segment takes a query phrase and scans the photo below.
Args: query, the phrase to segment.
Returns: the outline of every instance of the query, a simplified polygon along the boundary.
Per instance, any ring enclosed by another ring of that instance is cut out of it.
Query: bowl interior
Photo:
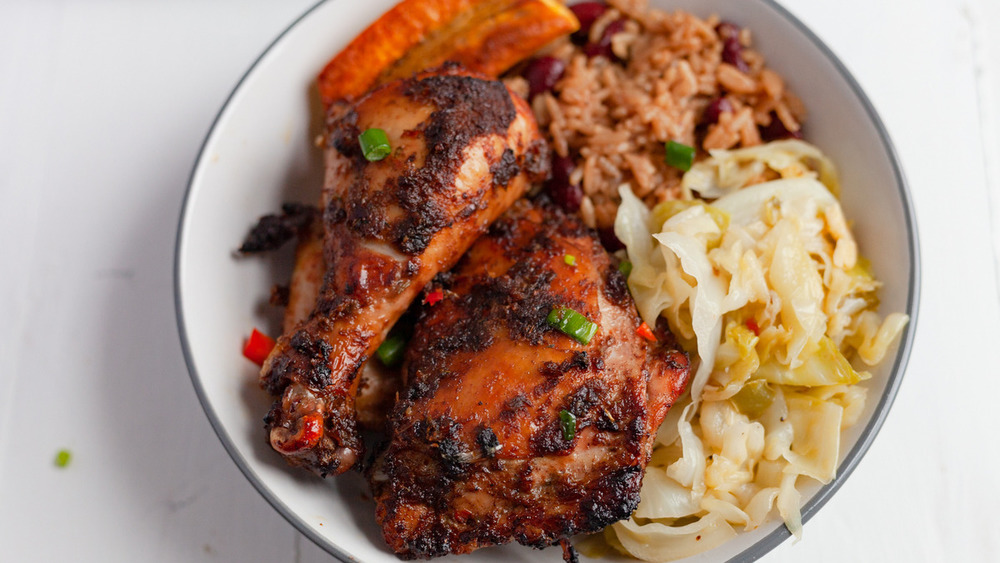
[[[318,4],[290,27],[251,68],[220,113],[206,141],[192,175],[179,230],[176,263],[177,308],[183,348],[200,399],[224,445],[251,482],[286,518],[325,549],[344,560],[398,561],[383,544],[362,479],[354,473],[323,481],[290,469],[268,448],[262,429],[262,418],[271,401],[256,385],[257,369],[240,355],[240,346],[253,326],[275,335],[280,331],[280,315],[266,304],[271,285],[285,282],[291,267],[288,257],[236,258],[233,251],[259,216],[277,210],[283,201],[316,201],[322,180],[321,152],[313,146],[318,104],[311,94],[312,80],[328,59],[397,0],[370,0],[361,4],[344,0]],[[833,158],[841,174],[844,212],[853,222],[862,253],[869,258],[883,283],[882,312],[905,311],[915,320],[918,274],[916,231],[904,182],[885,132],[859,88],[824,47],[781,8],[766,0],[654,0],[653,4],[668,9],[683,8],[703,17],[713,13],[752,29],[756,46],[809,108],[806,137]],[[844,437],[840,475],[830,486],[806,488],[806,518],[821,506],[859,459],[879,427],[899,383],[914,331],[912,321],[900,344],[867,383],[871,393],[864,418]],[[789,536],[777,521],[689,561],[756,558]],[[481,550],[462,561],[550,561],[555,554],[508,546]]]

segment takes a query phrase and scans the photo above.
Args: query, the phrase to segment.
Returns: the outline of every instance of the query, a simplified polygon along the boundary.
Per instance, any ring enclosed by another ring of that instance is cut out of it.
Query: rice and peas
[[[556,153],[548,189],[554,200],[574,211],[611,241],[621,240],[631,267],[629,285],[643,319],[651,325],[664,316],[683,347],[691,353],[696,371],[688,393],[671,411],[658,434],[635,514],[584,543],[585,551],[608,546],[644,560],[672,560],[710,549],[744,530],[753,530],[777,512],[794,535],[801,535],[799,485],[810,479],[825,483],[836,475],[841,431],[857,422],[864,408],[866,389],[856,384],[871,376],[862,368],[879,363],[909,320],[896,312],[883,319],[876,313],[878,283],[861,257],[836,198],[839,189],[834,166],[818,149],[799,140],[806,110],[752,46],[750,31],[716,18],[648,9],[645,0],[610,0],[605,7],[594,3],[576,10],[585,30],[550,46],[523,75],[506,79],[510,87],[531,98],[533,108]],[[677,143],[694,150],[694,166],[667,155]]]

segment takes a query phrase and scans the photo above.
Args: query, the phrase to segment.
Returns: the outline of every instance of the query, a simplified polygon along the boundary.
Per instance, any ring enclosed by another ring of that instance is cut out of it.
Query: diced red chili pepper
[[[305,414],[298,422],[299,426],[296,433],[291,435],[286,439],[276,442],[272,438],[272,446],[282,453],[289,455],[314,447],[323,435],[323,416],[319,413],[314,412]]]
[[[760,328],[755,319],[751,317],[746,320],[745,323],[746,327],[753,332],[756,336],[760,336]]]
[[[243,354],[245,357],[259,366],[261,366],[268,356],[275,345],[275,340],[260,332],[254,327],[250,336],[246,341],[243,350]]]
[[[638,335],[650,341],[656,342],[656,338],[654,334],[646,322],[642,322],[636,331]]]
[[[427,304],[432,306],[443,299],[444,295],[442,289],[436,289],[428,293],[424,301]]]

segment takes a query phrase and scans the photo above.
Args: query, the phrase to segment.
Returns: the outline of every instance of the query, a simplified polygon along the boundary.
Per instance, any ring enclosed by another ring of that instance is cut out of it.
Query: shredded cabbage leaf
[[[710,549],[743,530],[756,529],[776,512],[797,539],[802,533],[799,484],[811,479],[825,484],[835,477],[840,457],[840,432],[860,420],[867,392],[860,384],[872,376],[858,365],[873,366],[884,358],[909,321],[905,314],[893,313],[883,319],[877,312],[879,284],[857,246],[837,199],[837,174],[831,162],[815,146],[794,140],[729,151],[716,151],[685,174],[681,185],[715,201],[667,201],[650,210],[624,184],[614,232],[625,245],[632,268],[628,283],[642,319],[651,325],[664,316],[681,345],[692,355],[694,372],[688,394],[672,408],[658,433],[635,514],[605,530],[605,542],[617,550],[648,561],[669,561]]]
[[[755,183],[761,178],[776,174],[783,178],[806,177],[820,180],[832,194],[839,194],[839,185],[834,164],[816,147],[803,141],[793,139],[773,142],[757,146],[731,150],[716,149],[710,151],[711,158],[694,164],[682,179],[682,188],[686,191],[694,191],[704,198],[719,198]]]

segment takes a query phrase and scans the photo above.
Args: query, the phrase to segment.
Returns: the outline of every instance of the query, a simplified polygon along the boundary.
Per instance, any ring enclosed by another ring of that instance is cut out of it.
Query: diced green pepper
[[[775,392],[770,387],[766,381],[760,379],[756,379],[747,382],[732,398],[732,401],[741,412],[751,418],[757,418],[771,405],[775,398]]]

